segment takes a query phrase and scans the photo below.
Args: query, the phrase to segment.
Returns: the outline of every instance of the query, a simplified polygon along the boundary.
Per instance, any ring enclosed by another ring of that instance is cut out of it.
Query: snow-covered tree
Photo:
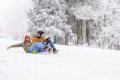
[[[81,40],[85,41],[85,39],[87,39],[87,43],[91,46],[96,46],[104,48],[119,49],[120,43],[120,37],[119,39],[120,33],[120,26],[119,24],[120,20],[119,15],[120,17],[120,1],[118,0],[33,0],[33,9],[30,10],[29,15],[29,20],[30,18],[29,25],[29,32],[33,34],[37,31],[40,30],[44,30],[46,34],[57,39],[56,41],[60,43],[66,43],[67,45],[68,40],[73,42],[74,44],[76,41],[77,37],[84,38]],[[83,27],[79,29],[80,26],[82,26]],[[78,35],[79,32],[82,35]],[[82,21],[83,22],[78,22],[78,21]],[[77,30],[78,29],[80,30]]]
[[[104,48],[119,49],[120,49],[120,36],[119,38],[120,34],[120,24],[119,26],[120,18],[117,16],[120,16],[120,5],[118,4],[120,4],[119,0],[108,0],[107,6],[105,7],[105,11],[104,16],[101,16],[102,22],[101,20],[102,25],[101,23],[102,29],[101,33],[98,39],[99,45],[100,47]]]
[[[66,34],[71,33],[71,26],[67,24],[66,25],[67,19],[66,10],[67,7],[64,0],[33,0],[33,9],[30,10],[29,15],[30,20],[29,25],[30,23],[29,28],[29,32],[33,34],[37,31],[40,30],[46,31],[44,32],[49,36],[53,38],[56,37],[58,39],[62,38],[61,39],[60,41],[59,39],[59,43],[60,43],[64,44],[65,40],[65,38]]]
[[[119,37],[120,35],[120,28],[119,24],[120,20],[119,16],[120,14],[120,5],[119,7],[120,1],[118,0],[76,0],[77,3],[73,3],[71,7],[72,14],[76,16],[76,18],[84,20],[88,20],[90,24],[88,24],[89,28],[89,37],[91,37],[91,39],[89,40],[91,44],[89,45],[93,45],[105,48],[118,49],[119,49],[120,43],[119,45],[120,41]],[[91,19],[92,21],[92,22],[90,21]]]

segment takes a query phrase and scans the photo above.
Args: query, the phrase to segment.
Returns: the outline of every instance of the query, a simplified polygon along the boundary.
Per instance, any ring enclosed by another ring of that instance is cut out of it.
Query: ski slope
[[[82,47],[68,46],[56,45],[56,46],[59,51],[59,53],[57,54],[49,54],[51,55],[45,54],[25,54],[25,53],[22,48],[15,48],[7,50],[6,48],[8,45],[16,43],[21,41],[17,41],[6,39],[0,39],[0,80],[120,80],[120,51],[108,50],[99,49],[95,48]]]

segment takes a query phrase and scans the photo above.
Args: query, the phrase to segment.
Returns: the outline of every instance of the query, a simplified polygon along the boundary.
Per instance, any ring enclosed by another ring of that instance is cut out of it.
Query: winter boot
[[[59,51],[55,49],[57,48],[53,48],[53,53],[55,54]]]

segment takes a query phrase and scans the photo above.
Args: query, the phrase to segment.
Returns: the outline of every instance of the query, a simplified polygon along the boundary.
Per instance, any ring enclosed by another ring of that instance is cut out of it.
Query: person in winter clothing
[[[46,45],[50,45],[51,49],[53,52],[54,53],[56,53],[58,50],[57,51],[50,37],[48,37],[44,36],[43,39],[44,42],[46,42]]]
[[[32,43],[43,42],[43,37],[41,36],[45,33],[42,31],[38,31],[37,34],[32,37]]]
[[[8,47],[7,49],[13,48],[16,47],[23,47],[23,49],[24,49],[26,53],[31,53],[35,54],[40,52],[49,51],[49,47],[50,48],[48,44],[47,46],[45,42],[32,43],[34,44],[31,43],[30,38],[28,35],[25,35],[24,42],[22,43],[15,44]]]
[[[15,44],[8,47],[7,49],[13,48],[16,47],[23,47],[24,51],[28,53],[29,49],[29,48],[32,44],[30,40],[30,37],[27,35],[25,35],[24,40],[22,43]]]
[[[53,52],[57,52],[57,51],[50,37],[42,36],[44,33],[43,31],[38,31],[36,36],[33,37],[32,40],[33,43],[40,42],[46,42],[46,45],[50,45],[51,49],[53,49]]]

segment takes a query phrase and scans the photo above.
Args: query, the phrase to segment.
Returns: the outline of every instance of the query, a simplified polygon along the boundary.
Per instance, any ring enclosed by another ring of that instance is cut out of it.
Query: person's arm
[[[6,48],[8,49],[16,47],[23,47],[23,43],[17,43],[19,44],[15,44],[8,47]]]

